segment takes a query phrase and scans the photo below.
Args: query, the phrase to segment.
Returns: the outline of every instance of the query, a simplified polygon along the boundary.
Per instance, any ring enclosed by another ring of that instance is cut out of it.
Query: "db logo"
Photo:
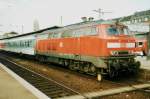
[[[63,47],[63,43],[61,41],[59,44],[59,47]]]

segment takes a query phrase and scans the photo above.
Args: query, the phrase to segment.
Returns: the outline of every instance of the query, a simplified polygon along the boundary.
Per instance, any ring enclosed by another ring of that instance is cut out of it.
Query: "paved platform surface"
[[[141,63],[141,68],[144,69],[150,70],[150,60],[146,60],[148,59],[144,56],[145,57],[138,56],[137,58],[136,56],[136,60],[140,61]]]
[[[0,99],[36,99],[38,98],[31,93],[31,92],[26,89],[16,80],[4,70],[0,67]]]

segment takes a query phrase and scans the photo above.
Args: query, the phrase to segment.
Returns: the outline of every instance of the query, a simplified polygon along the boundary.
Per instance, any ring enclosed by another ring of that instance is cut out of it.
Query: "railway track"
[[[114,79],[111,79],[107,77],[103,80],[105,81],[113,83],[111,84],[121,85],[132,86],[133,83],[150,83],[146,81],[139,81],[137,77],[138,76],[133,75],[135,76],[130,77],[130,75],[128,78],[128,76],[124,78],[121,77],[123,76],[117,78],[119,79],[116,79],[116,77],[114,81]],[[96,80],[96,78],[94,76],[90,75],[88,75],[74,71],[68,70],[70,69],[65,69],[58,66],[50,65],[52,66],[48,68],[58,69],[62,71],[69,72],[76,75],[89,79]],[[5,58],[6,56],[9,60],[13,60],[13,58],[16,59],[14,58],[19,58],[17,57],[11,57],[11,55],[7,55],[9,56],[5,55],[4,54],[7,54],[5,53],[3,54],[1,55],[4,55]],[[31,59],[27,59],[22,57],[20,57],[23,61],[24,60],[30,61]],[[47,66],[48,65],[50,64],[43,64]],[[34,62],[36,61],[32,59],[32,61]],[[16,61],[12,61],[14,62]],[[17,60],[16,62],[18,62]],[[124,82],[125,80],[125,84]]]
[[[0,62],[6,66],[6,67],[10,69],[18,75],[24,79],[38,89],[49,97],[52,98],[57,98],[69,96],[76,95],[82,95],[84,97],[82,94],[64,85],[53,80],[42,75],[35,72],[24,67],[20,66],[13,62],[9,60],[4,58],[5,57],[0,57]]]
[[[119,87],[129,86],[138,91],[144,92],[145,94],[145,92],[149,94],[150,92],[150,90],[146,88],[147,89],[137,89],[135,86],[134,88],[134,84],[137,84],[148,83],[150,82],[142,82],[138,81],[135,79],[129,79],[129,82],[127,79],[126,82],[122,81],[111,81],[110,79],[108,80],[109,79],[104,79],[104,82],[109,83],[110,83],[114,86],[118,87],[121,86]],[[56,98],[63,97],[73,95],[80,95],[86,98],[87,98],[86,94],[80,94],[80,92],[77,92],[73,90],[70,91],[68,91],[73,93],[69,95],[64,95],[64,96],[60,94],[62,96],[57,96],[58,94],[60,93],[56,93],[56,94],[57,97]],[[76,75],[81,76],[85,78],[94,80],[96,79],[92,76],[89,76],[88,74],[88,76],[81,73],[73,72],[75,71],[69,71],[72,73]],[[6,56],[8,60],[9,58],[10,60],[12,59]],[[61,71],[65,70],[62,68],[58,68],[61,69],[63,70]],[[47,94],[45,94],[49,96],[51,95]],[[40,84],[41,86],[42,88],[42,84]],[[47,90],[48,90],[47,86],[46,89]],[[55,91],[54,89],[53,93]],[[48,86],[50,85],[45,85]],[[42,89],[41,91],[43,92]],[[39,85],[38,83],[37,85]],[[52,97],[54,98],[56,97]]]

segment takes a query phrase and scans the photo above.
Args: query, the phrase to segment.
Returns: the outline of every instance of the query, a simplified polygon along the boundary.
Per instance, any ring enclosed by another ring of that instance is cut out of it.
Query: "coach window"
[[[23,41],[21,41],[20,44],[21,47],[23,47]]]
[[[24,41],[24,47],[26,47],[26,41]]]
[[[30,42],[30,47],[34,46],[32,45],[33,41],[32,40],[28,41]]]
[[[28,47],[28,41],[26,41],[26,47]]]
[[[27,41],[25,41],[25,47],[27,47]]]
[[[15,47],[17,47],[17,42],[15,42]]]
[[[30,43],[28,39],[27,43],[27,47],[31,46],[30,45],[29,43]]]
[[[34,40],[30,40],[30,47],[34,46],[33,45]]]
[[[16,42],[16,46],[19,47],[19,42]]]
[[[12,43],[10,43],[10,47],[13,47]]]
[[[10,46],[10,43],[8,41],[8,46]]]
[[[23,41],[21,41],[21,47],[23,47]]]
[[[21,42],[20,40],[19,45],[21,48]]]
[[[27,45],[27,41],[25,41],[25,48]]]
[[[15,47],[15,42],[13,42],[13,47]]]
[[[25,47],[25,40],[23,43],[23,47]]]

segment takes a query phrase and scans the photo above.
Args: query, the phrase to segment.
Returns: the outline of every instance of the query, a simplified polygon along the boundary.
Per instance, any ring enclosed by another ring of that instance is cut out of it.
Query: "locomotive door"
[[[77,60],[81,60],[81,44],[80,39],[82,38],[78,37],[76,39],[76,51],[77,53],[75,55],[75,59]]]

